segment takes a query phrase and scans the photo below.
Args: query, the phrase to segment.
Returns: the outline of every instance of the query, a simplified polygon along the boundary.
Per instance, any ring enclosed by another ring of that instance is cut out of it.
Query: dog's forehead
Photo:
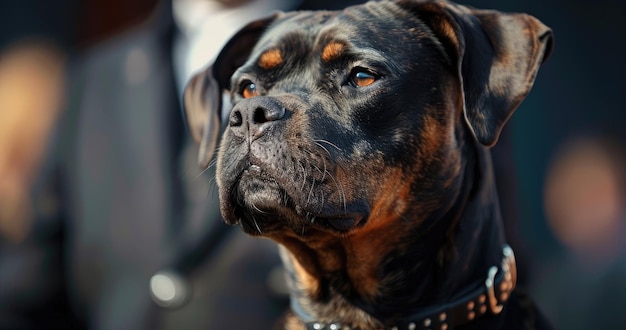
[[[253,52],[256,56],[257,65],[264,69],[270,69],[280,65],[287,56],[306,56],[313,54],[321,56],[322,60],[328,62],[338,57],[348,50],[367,50],[370,55],[375,56],[378,49],[383,53],[391,52],[397,45],[398,37],[390,38],[390,34],[397,36],[406,35],[430,37],[430,32],[418,18],[405,11],[392,2],[371,2],[363,5],[353,6],[341,11],[306,11],[287,13],[283,18],[278,20],[268,28],[257,44]],[[384,54],[388,56],[393,54]]]

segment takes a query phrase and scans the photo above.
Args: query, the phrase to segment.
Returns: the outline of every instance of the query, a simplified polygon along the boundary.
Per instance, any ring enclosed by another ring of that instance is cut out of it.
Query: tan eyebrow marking
[[[342,43],[338,42],[329,42],[324,48],[321,55],[322,59],[326,62],[328,62],[340,56],[346,46]]]
[[[270,49],[261,55],[258,61],[258,65],[263,69],[268,70],[276,67],[282,63],[283,61],[282,55],[279,49]]]

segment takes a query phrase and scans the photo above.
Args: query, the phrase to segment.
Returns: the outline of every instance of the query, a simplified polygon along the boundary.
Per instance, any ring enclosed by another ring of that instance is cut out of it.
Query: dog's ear
[[[189,81],[184,92],[184,107],[188,126],[195,141],[200,144],[199,157],[198,161],[201,168],[207,168],[216,148],[220,127],[223,91],[230,88],[230,78],[237,68],[245,63],[254,47],[267,27],[282,14],[277,12],[273,15],[250,23],[237,32],[224,46],[212,65],[196,74]]]
[[[429,2],[407,1],[398,1],[401,7],[407,8],[413,12],[432,29],[450,60],[458,76],[463,94],[465,120],[470,130],[478,141],[485,146],[493,146],[497,141],[503,126],[531,89],[540,65],[550,56],[553,43],[552,31],[538,20],[528,14],[506,13],[489,10],[477,10],[443,1]]]

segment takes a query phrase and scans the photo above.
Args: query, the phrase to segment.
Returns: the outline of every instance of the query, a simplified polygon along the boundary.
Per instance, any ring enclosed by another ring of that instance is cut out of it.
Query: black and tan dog
[[[192,133],[201,144],[200,161],[206,167],[214,149],[218,134],[222,92],[229,89],[233,107],[221,142],[217,163],[217,180],[222,214],[228,224],[239,224],[247,234],[268,237],[280,244],[291,287],[292,314],[285,319],[287,329],[532,329],[545,327],[532,304],[515,289],[516,267],[512,251],[504,241],[488,148],[496,143],[503,125],[530,90],[540,65],[548,55],[552,41],[551,30],[531,16],[473,9],[443,1],[403,1],[372,2],[335,12],[285,12],[247,25],[228,42],[212,67],[194,77],[185,93],[186,107]]]

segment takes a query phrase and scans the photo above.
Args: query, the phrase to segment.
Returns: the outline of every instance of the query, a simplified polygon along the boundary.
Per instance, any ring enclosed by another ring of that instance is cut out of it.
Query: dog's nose
[[[285,117],[286,110],[281,104],[269,98],[261,97],[254,97],[256,98],[243,100],[235,106],[231,112],[229,119],[229,127],[233,134],[239,137],[249,136],[253,140],[262,136],[277,122]]]

